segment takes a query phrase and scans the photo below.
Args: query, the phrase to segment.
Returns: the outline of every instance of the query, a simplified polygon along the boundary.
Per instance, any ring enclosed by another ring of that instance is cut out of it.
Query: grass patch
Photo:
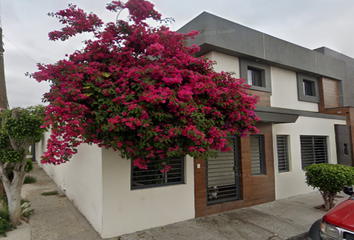
[[[13,230],[15,227],[11,224],[9,222],[9,214],[7,208],[7,204],[3,204],[2,208],[0,208],[0,236],[4,237],[8,236],[6,234],[6,232]]]
[[[29,217],[29,216],[33,214],[34,210],[35,209],[31,209],[31,205],[29,200],[27,199],[21,199],[21,210],[22,216],[26,218],[27,221]]]
[[[21,199],[20,205],[23,205],[25,203],[29,203],[30,201],[28,199],[22,198]]]
[[[54,190],[55,191],[50,191],[41,193],[42,196],[47,196],[58,195],[58,191]]]
[[[28,184],[35,183],[37,180],[35,177],[28,175],[26,176],[25,177],[23,185],[24,184]]]

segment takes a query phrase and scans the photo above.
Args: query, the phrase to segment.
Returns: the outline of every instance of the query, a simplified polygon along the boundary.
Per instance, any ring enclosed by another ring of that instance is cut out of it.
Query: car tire
[[[320,227],[322,220],[323,219],[320,219],[318,220],[314,223],[313,224],[310,229],[309,232],[309,238],[307,239],[312,240],[322,240],[321,236],[320,235]]]

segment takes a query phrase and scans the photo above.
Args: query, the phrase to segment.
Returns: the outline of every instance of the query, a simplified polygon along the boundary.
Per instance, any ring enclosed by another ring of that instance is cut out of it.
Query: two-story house
[[[351,165],[351,144],[349,128],[346,124],[346,118],[339,117],[337,111],[344,106],[343,83],[346,78],[346,63],[341,59],[315,51],[307,49],[204,12],[181,28],[179,32],[188,32],[192,30],[200,30],[201,34],[189,42],[200,47],[199,55],[217,62],[215,71],[230,71],[235,73],[235,77],[245,79],[248,84],[252,86],[250,92],[260,97],[256,112],[261,119],[257,126],[260,131],[258,135],[252,135],[245,138],[235,138],[234,152],[226,156],[222,154],[215,160],[195,160],[195,186],[196,216],[201,216],[246,206],[254,205],[311,191],[305,182],[304,167],[316,163],[328,162],[337,164],[337,156],[341,156],[341,161]],[[206,197],[217,188],[218,192],[216,197]],[[217,172],[214,168],[222,170]]]
[[[220,153],[217,159],[200,160],[189,157],[174,160],[175,168],[181,170],[170,175],[162,175],[159,182],[144,178],[144,174],[133,167],[130,161],[122,160],[117,152],[88,145],[81,145],[78,153],[71,162],[57,166],[44,165],[43,168],[74,203],[102,237],[106,238],[189,219],[271,201],[313,191],[305,182],[304,168],[310,164],[323,162],[352,164],[352,145],[350,129],[353,108],[344,106],[352,104],[351,90],[353,86],[350,81],[354,76],[354,60],[325,48],[310,50],[240,25],[208,13],[204,12],[181,28],[180,33],[198,29],[202,33],[189,43],[200,46],[199,56],[204,56],[217,62],[215,71],[233,71],[236,78],[244,78],[251,87],[250,92],[260,97],[256,112],[261,119],[257,126],[259,134],[241,138],[231,135],[233,151]],[[37,157],[43,153],[48,135],[46,134],[42,142],[36,145]]]

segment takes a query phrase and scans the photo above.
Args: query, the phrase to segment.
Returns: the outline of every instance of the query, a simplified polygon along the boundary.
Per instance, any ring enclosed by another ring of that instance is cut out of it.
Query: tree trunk
[[[12,180],[2,177],[2,178],[6,193],[8,202],[8,207],[10,219],[11,225],[12,223],[15,227],[16,226],[20,225],[22,216],[21,209],[21,192],[24,179],[25,175],[25,165],[26,159],[25,158],[24,162],[18,163],[19,167],[17,165],[13,171],[14,176]],[[18,170],[15,169],[18,168]],[[6,169],[5,172],[7,172]]]
[[[5,75],[4,70],[4,61],[3,54],[4,50],[3,48],[2,33],[2,29],[0,26],[0,108],[7,109],[8,109],[9,104],[8,103],[6,87]]]
[[[18,183],[11,186],[10,187],[7,191],[8,206],[10,218],[10,222],[15,226],[19,225],[21,221],[22,214],[21,213],[21,194],[22,184],[18,184]]]
[[[336,194],[337,193],[322,192],[321,190],[320,192],[324,201],[324,206],[326,211],[328,211],[334,207],[335,206],[334,202],[334,198]]]

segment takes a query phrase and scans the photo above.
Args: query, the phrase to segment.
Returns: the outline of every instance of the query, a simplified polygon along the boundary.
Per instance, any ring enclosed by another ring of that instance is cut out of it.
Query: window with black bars
[[[288,141],[288,136],[286,135],[277,135],[277,148],[278,166],[278,171],[281,172],[288,172],[289,170],[289,155],[288,146],[289,148]]]
[[[325,136],[300,136],[301,150],[302,169],[313,164],[323,163],[327,163],[328,161],[327,139],[327,137]]]
[[[263,74],[263,70],[252,68],[248,67],[248,84],[254,86],[265,87],[264,84]]]
[[[131,179],[131,189],[137,189],[155,187],[170,185],[180,184],[184,184],[184,158],[174,158],[166,161],[166,165],[170,166],[169,171],[166,171],[166,167],[160,161],[156,160],[151,160],[147,165],[147,169],[140,169],[132,164]]]
[[[252,175],[258,175],[265,174],[264,159],[264,136],[262,135],[251,135],[250,138],[250,143],[251,163],[251,169]]]

